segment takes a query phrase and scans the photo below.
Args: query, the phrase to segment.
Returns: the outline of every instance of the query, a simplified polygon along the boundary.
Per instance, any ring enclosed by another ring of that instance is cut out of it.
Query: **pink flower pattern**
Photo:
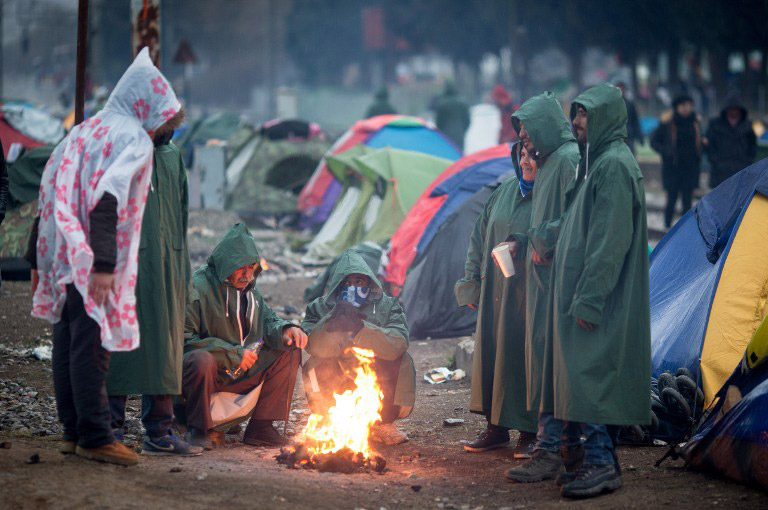
[[[102,155],[105,159],[110,157],[111,152],[112,148],[112,143],[110,142],[106,142],[102,150]]]
[[[89,270],[86,268],[79,268],[76,272],[76,280],[79,286],[80,285],[86,285],[88,282]]]
[[[150,104],[143,99],[138,99],[132,106],[133,110],[137,117],[141,120],[146,120],[149,116],[150,108]]]
[[[67,200],[66,196],[67,186],[63,184],[61,185],[56,187],[55,189],[56,195],[56,199],[64,204],[67,204]]]
[[[82,154],[85,148],[85,139],[81,137],[79,137],[75,140],[76,146],[76,150],[77,154]]]
[[[119,223],[123,223],[133,216],[138,213],[139,210],[135,198],[130,198],[126,207],[119,210]]]
[[[118,229],[117,234],[117,240],[118,250],[122,250],[130,246],[131,238],[129,234],[129,231],[125,230]]]
[[[41,236],[38,240],[37,251],[41,258],[44,257],[48,250],[47,239],[45,236]]]
[[[170,109],[164,110],[161,112],[163,116],[166,121],[169,120],[176,115],[177,111],[173,108],[168,108]]]
[[[136,318],[135,305],[123,304],[123,311],[120,316],[122,320],[127,321],[129,325],[134,325],[136,322]]]
[[[119,328],[121,324],[120,313],[117,309],[111,309],[107,314],[107,319],[110,330],[111,329]]]
[[[97,170],[99,171],[94,172],[94,173],[91,177],[89,183],[90,189],[95,190],[98,184],[100,178],[104,175],[105,171],[102,169]]]
[[[108,133],[109,129],[109,126],[102,126],[97,129],[94,133],[94,135],[93,135],[95,139],[99,140]]]
[[[153,86],[154,93],[159,94],[165,96],[167,92],[168,86],[164,79],[160,75],[150,81]]]

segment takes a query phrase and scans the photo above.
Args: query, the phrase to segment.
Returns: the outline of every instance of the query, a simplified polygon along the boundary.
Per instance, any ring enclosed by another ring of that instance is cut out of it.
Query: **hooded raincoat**
[[[167,81],[151,61],[146,48],[139,54],[114,88],[103,110],[91,118],[74,127],[66,138],[57,146],[46,165],[41,182],[38,209],[40,213],[37,259],[40,282],[33,299],[33,315],[53,323],[59,320],[66,296],[66,284],[73,284],[83,298],[86,312],[100,327],[102,344],[109,351],[130,351],[139,347],[139,329],[136,317],[136,301],[135,294],[141,226],[151,175],[153,144],[147,132],[156,130],[179,111],[180,104]],[[107,191],[117,199],[118,218],[117,229],[117,259],[114,274],[114,292],[110,293],[106,306],[97,305],[87,292],[94,258],[89,239],[91,211]]]
[[[551,383],[543,397],[542,409],[553,410],[556,418],[563,420],[617,425],[648,424],[651,416],[648,383],[650,379],[650,319],[646,211],[642,174],[626,143],[626,110],[619,89],[603,83],[590,89],[576,98],[571,108],[572,118],[581,104],[587,111],[587,141],[579,167],[574,197],[563,220],[554,260],[555,315],[551,378],[545,377],[545,383]],[[589,332],[577,325],[577,318],[597,326]]]
[[[137,315],[142,342],[138,349],[129,353],[119,353],[111,356],[107,390],[110,395],[142,394],[147,395],[181,394],[181,373],[184,339],[184,317],[191,270],[186,237],[188,210],[188,193],[186,173],[179,149],[171,143],[155,147],[151,185],[143,218],[139,254],[139,265],[136,289],[137,303]]]
[[[330,359],[338,360],[345,371],[354,369],[358,363],[353,355],[344,353],[339,333],[327,331],[326,325],[337,302],[338,288],[349,274],[362,274],[370,277],[373,287],[367,301],[359,310],[366,315],[362,328],[352,339],[352,346],[372,350],[377,358],[388,361],[392,361],[402,358],[395,388],[394,405],[400,407],[400,418],[407,416],[412,411],[415,401],[415,369],[412,357],[407,353],[409,337],[405,314],[397,299],[384,294],[381,283],[360,254],[348,249],[341,256],[331,277],[327,294],[308,305],[302,327],[309,335],[309,342],[307,348],[310,357],[302,369],[302,374],[308,374],[320,364]]]
[[[455,144],[463,150],[465,134],[470,124],[470,114],[468,105],[459,95],[454,84],[447,83],[443,93],[436,99],[435,106],[435,123],[440,131],[453,141]]]
[[[514,236],[517,240],[528,238],[528,252],[526,258],[526,349],[527,405],[530,410],[538,412],[540,407],[543,364],[547,352],[551,353],[552,345],[553,300],[552,287],[553,270],[551,265],[534,265],[530,255],[533,249],[546,258],[552,258],[559,231],[560,221],[566,207],[565,193],[575,180],[576,170],[580,157],[578,146],[559,102],[550,91],[527,100],[512,117],[515,127],[519,132],[519,123],[523,121],[538,157],[538,168],[531,206],[530,228],[524,236]]]
[[[455,292],[459,306],[475,305],[478,310],[471,387],[470,411],[488,416],[491,424],[526,432],[535,432],[537,428],[537,413],[528,411],[526,402],[525,347],[525,296],[526,270],[524,260],[526,251],[525,240],[513,260],[516,274],[506,279],[491,256],[491,250],[500,243],[511,239],[514,233],[527,231],[530,221],[531,195],[522,196],[518,177],[511,177],[498,187],[489,198],[481,214],[476,221],[470,240],[465,266],[465,277],[456,283]],[[515,160],[516,172],[520,175],[519,166]]]
[[[260,256],[253,237],[243,224],[235,224],[214,249],[207,262],[193,274],[193,286],[188,300],[184,333],[184,353],[197,349],[203,349],[211,353],[217,361],[219,377],[222,381],[228,381],[225,370],[234,370],[241,363],[244,348],[260,339],[266,343],[259,354],[258,361],[241,378],[249,378],[264,370],[285,350],[282,339],[282,332],[286,327],[293,326],[290,322],[279,318],[265,302],[254,281],[241,292],[226,280],[234,271],[244,266],[260,262]],[[243,300],[247,300],[245,315],[249,332],[244,332],[238,316]]]

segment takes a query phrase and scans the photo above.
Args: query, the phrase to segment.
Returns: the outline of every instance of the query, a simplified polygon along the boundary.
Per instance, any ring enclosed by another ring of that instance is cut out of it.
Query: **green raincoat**
[[[241,378],[252,377],[269,366],[285,349],[282,339],[283,330],[293,325],[288,321],[279,318],[267,304],[253,282],[242,292],[225,280],[238,268],[260,262],[260,256],[253,237],[243,224],[235,224],[215,248],[204,266],[195,271],[184,327],[185,353],[198,349],[203,349],[211,353],[217,361],[219,377],[222,381],[229,381],[226,370],[232,371],[241,364],[244,347],[262,338],[265,342],[257,361]],[[242,299],[248,299],[246,316],[251,326],[246,336],[242,334],[238,313]]]
[[[463,150],[465,134],[470,124],[470,115],[469,108],[466,102],[459,96],[454,84],[449,82],[446,85],[443,93],[436,99],[435,106],[435,122],[439,130],[450,138],[457,146]]]
[[[563,220],[554,260],[555,307],[551,386],[543,398],[550,398],[555,417],[562,420],[619,425],[649,424],[651,419],[648,386],[650,378],[650,318],[646,212],[642,175],[636,161],[626,144],[626,108],[619,89],[603,83],[586,91],[572,103],[571,116],[575,115],[579,104],[588,111],[588,139],[579,168],[574,196]],[[577,325],[577,318],[595,324],[597,328],[589,332]]]
[[[475,305],[478,310],[471,387],[470,411],[488,416],[491,424],[526,432],[535,432],[537,428],[537,412],[527,411],[526,398],[525,351],[525,293],[526,273],[524,261],[525,245],[520,248],[513,260],[516,274],[506,279],[491,257],[491,250],[500,243],[509,240],[514,232],[525,232],[529,226],[531,206],[530,195],[523,198],[517,176],[508,179],[494,191],[477,220],[470,240],[465,267],[465,277],[456,283],[455,292],[459,306]]]
[[[307,374],[319,364],[330,359],[337,359],[344,369],[353,369],[358,363],[352,354],[343,354],[338,332],[327,332],[325,326],[336,304],[337,290],[347,276],[354,273],[363,274],[369,277],[374,285],[366,304],[359,309],[368,317],[363,321],[363,327],[352,339],[352,346],[373,350],[376,356],[384,360],[392,361],[402,357],[394,398],[394,405],[401,407],[400,418],[407,416],[413,408],[415,401],[415,369],[412,357],[407,353],[409,337],[405,314],[397,299],[384,294],[379,280],[373,273],[363,258],[353,251],[347,250],[341,257],[331,278],[327,294],[308,305],[302,327],[309,335],[309,342],[307,348],[310,357],[302,369],[302,374]]]
[[[181,367],[183,352],[183,333],[184,315],[191,269],[186,236],[188,211],[188,192],[186,172],[178,149],[173,143],[159,146],[154,150],[153,174],[142,223],[136,290],[137,312],[141,341],[138,350],[112,354],[107,384],[108,394],[113,395],[141,394],[146,395],[181,394]]]
[[[523,122],[539,157],[537,174],[532,198],[530,227],[527,233],[514,238],[528,240],[528,253],[526,259],[526,364],[528,409],[538,413],[540,407],[543,369],[546,352],[551,352],[553,309],[552,281],[553,275],[552,266],[536,265],[532,263],[531,252],[534,248],[541,255],[551,259],[559,232],[560,220],[565,211],[565,191],[573,184],[580,156],[578,146],[559,102],[550,91],[527,100],[512,116],[515,127],[519,132],[519,122]]]
[[[392,114],[396,114],[397,112],[394,107],[390,104],[388,91],[386,87],[382,87],[375,94],[373,103],[368,108],[365,115],[365,118],[370,118],[375,116]]]

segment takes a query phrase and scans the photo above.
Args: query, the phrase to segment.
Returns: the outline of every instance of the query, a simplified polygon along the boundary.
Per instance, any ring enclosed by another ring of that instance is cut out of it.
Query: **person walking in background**
[[[645,136],[644,136],[635,104],[632,100],[627,97],[626,84],[622,81],[616,82],[616,86],[621,91],[625,104],[627,112],[627,135],[626,142],[634,156],[636,150],[636,142],[642,145],[645,141]]]
[[[375,94],[373,103],[368,108],[365,115],[365,118],[370,118],[375,116],[392,114],[396,114],[397,112],[394,107],[390,104],[388,91],[386,86],[382,86]]]
[[[504,86],[499,84],[494,87],[491,94],[492,99],[495,105],[499,110],[500,114],[501,128],[499,134],[498,144],[511,143],[518,141],[518,134],[513,125],[511,116],[519,107],[519,105],[514,104],[508,92]]]
[[[731,96],[726,102],[719,116],[711,119],[706,134],[706,149],[711,168],[709,180],[709,186],[713,189],[725,180],[754,162],[757,147],[755,134],[748,116],[748,112],[737,96]]]
[[[470,120],[469,108],[466,102],[459,96],[454,83],[449,81],[445,85],[443,93],[436,98],[434,107],[435,113],[435,122],[438,129],[447,136],[463,151],[465,134],[469,126]]]
[[[139,327],[136,321],[135,289],[141,225],[152,173],[153,144],[149,132],[163,131],[165,124],[182,108],[167,80],[152,63],[145,47],[139,54],[115,87],[104,109],[93,117],[73,128],[52,154],[42,176],[37,219],[33,227],[27,258],[32,265],[33,316],[53,322],[53,375],[58,414],[64,430],[61,452],[95,460],[133,466],[138,461],[135,453],[116,440],[112,432],[106,385],[111,351],[132,351],[140,346]]]
[[[525,319],[526,287],[525,244],[522,240],[513,256],[515,274],[507,278],[492,258],[491,251],[500,244],[512,241],[512,233],[527,231],[530,221],[531,199],[538,168],[532,153],[520,141],[513,146],[512,156],[517,176],[509,178],[493,192],[476,222],[470,239],[465,266],[465,276],[454,285],[458,305],[478,309],[478,318],[474,337],[473,374],[471,385],[470,411],[486,416],[487,425],[475,440],[463,446],[467,452],[480,452],[509,446],[511,429],[520,431],[513,454],[518,458],[526,458],[530,455],[536,435],[537,411],[528,411],[526,393],[525,345],[526,324]]]
[[[693,110],[693,99],[689,96],[683,95],[676,98],[673,102],[673,111],[662,114],[659,127],[655,130],[651,138],[651,147],[662,156],[662,182],[667,194],[667,201],[664,214],[664,218],[666,229],[671,226],[677,199],[680,195],[682,202],[682,214],[686,213],[691,207],[693,190],[699,185],[700,161],[702,146],[702,138],[700,122]]]
[[[116,353],[112,356],[107,384],[112,416],[112,425],[116,438],[122,439],[127,395],[132,394],[142,395],[142,421],[147,435],[141,453],[149,455],[200,455],[204,449],[189,445],[172,431],[173,409],[172,396],[181,394],[181,384],[185,309],[191,270],[186,238],[188,207],[187,178],[180,151],[170,140],[174,131],[183,121],[185,113],[181,110],[153,136],[155,147],[150,191],[143,216],[136,288],[137,304],[136,313],[142,342],[138,349],[125,353]]]
[[[9,181],[7,173],[6,162],[3,150],[2,144],[0,141],[0,226],[4,220],[9,200]],[[2,284],[2,279],[0,276],[0,287]]]

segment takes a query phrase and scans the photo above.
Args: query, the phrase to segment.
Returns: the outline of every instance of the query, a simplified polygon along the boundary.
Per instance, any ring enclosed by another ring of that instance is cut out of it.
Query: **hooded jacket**
[[[352,355],[344,353],[344,346],[338,333],[328,331],[326,325],[336,304],[340,286],[349,274],[362,274],[370,277],[372,286],[367,302],[358,310],[366,315],[362,328],[352,339],[352,346],[374,351],[375,356],[388,361],[392,361],[402,357],[402,361],[396,387],[394,404],[411,410],[415,401],[415,370],[411,356],[407,353],[409,337],[405,314],[397,299],[384,294],[381,283],[362,257],[352,250],[347,250],[341,256],[331,277],[328,292],[308,305],[302,327],[309,335],[307,351],[311,356],[303,370],[309,371],[324,359],[337,359],[344,365],[357,363]]]
[[[575,117],[579,104],[587,110],[587,142],[583,148],[573,199],[564,217],[554,259],[554,326],[553,347],[543,376],[542,411],[551,412],[560,420],[619,425],[650,424],[650,402],[647,387],[650,376],[650,318],[646,212],[642,175],[635,159],[626,145],[626,110],[619,89],[602,83],[586,91],[576,98],[571,107],[571,117]],[[596,328],[589,332],[578,325],[578,319],[594,324]]]
[[[470,117],[469,108],[466,103],[459,95],[454,85],[450,82],[446,84],[443,94],[437,98],[435,105],[435,122],[439,130],[451,139],[458,147],[463,148],[465,135],[470,123]]]
[[[566,208],[566,191],[574,183],[580,155],[578,145],[559,102],[550,91],[527,100],[512,117],[517,130],[522,120],[537,154],[539,164],[531,205],[530,227],[525,235],[528,242],[528,252],[525,260],[526,268],[526,355],[527,399],[529,410],[539,411],[542,373],[545,353],[552,342],[553,305],[552,284],[553,273],[551,265],[534,265],[530,253],[535,249],[538,254],[546,258],[552,258],[559,233],[560,222]]]
[[[249,377],[267,368],[283,349],[282,333],[285,328],[292,326],[290,322],[279,318],[265,302],[254,281],[243,291],[237,289],[226,280],[234,271],[244,266],[260,262],[260,256],[253,237],[243,224],[235,224],[214,249],[206,263],[193,274],[193,286],[188,301],[184,331],[185,344],[184,351],[189,352],[196,349],[204,349],[215,357],[220,373],[233,369],[241,363],[244,347],[262,338],[265,343],[257,362],[243,377]],[[245,317],[248,325],[247,335],[243,330],[239,317],[242,300],[247,300]]]
[[[536,432],[537,412],[528,412],[526,402],[525,347],[525,286],[526,278],[525,259],[526,247],[524,240],[513,261],[516,274],[506,278],[493,260],[490,252],[500,243],[509,240],[513,233],[527,231],[530,222],[531,194],[522,196],[519,182],[521,174],[518,157],[520,141],[513,148],[513,163],[516,175],[505,180],[491,195],[476,222],[471,235],[465,263],[465,276],[457,282],[454,289],[459,306],[474,305],[478,308],[471,388],[470,411],[487,416],[491,424],[528,432]]]
[[[382,87],[375,94],[373,103],[368,108],[366,112],[365,118],[369,118],[381,115],[396,114],[397,112],[389,101],[389,95],[386,88]]]
[[[709,124],[706,134],[708,143],[707,148],[708,157],[711,165],[710,187],[714,188],[726,179],[753,163],[755,159],[757,147],[756,137],[749,119],[747,110],[736,97],[731,97],[725,104],[719,116],[712,119]],[[732,127],[728,120],[727,111],[731,108],[738,108],[742,113],[741,120]]]

